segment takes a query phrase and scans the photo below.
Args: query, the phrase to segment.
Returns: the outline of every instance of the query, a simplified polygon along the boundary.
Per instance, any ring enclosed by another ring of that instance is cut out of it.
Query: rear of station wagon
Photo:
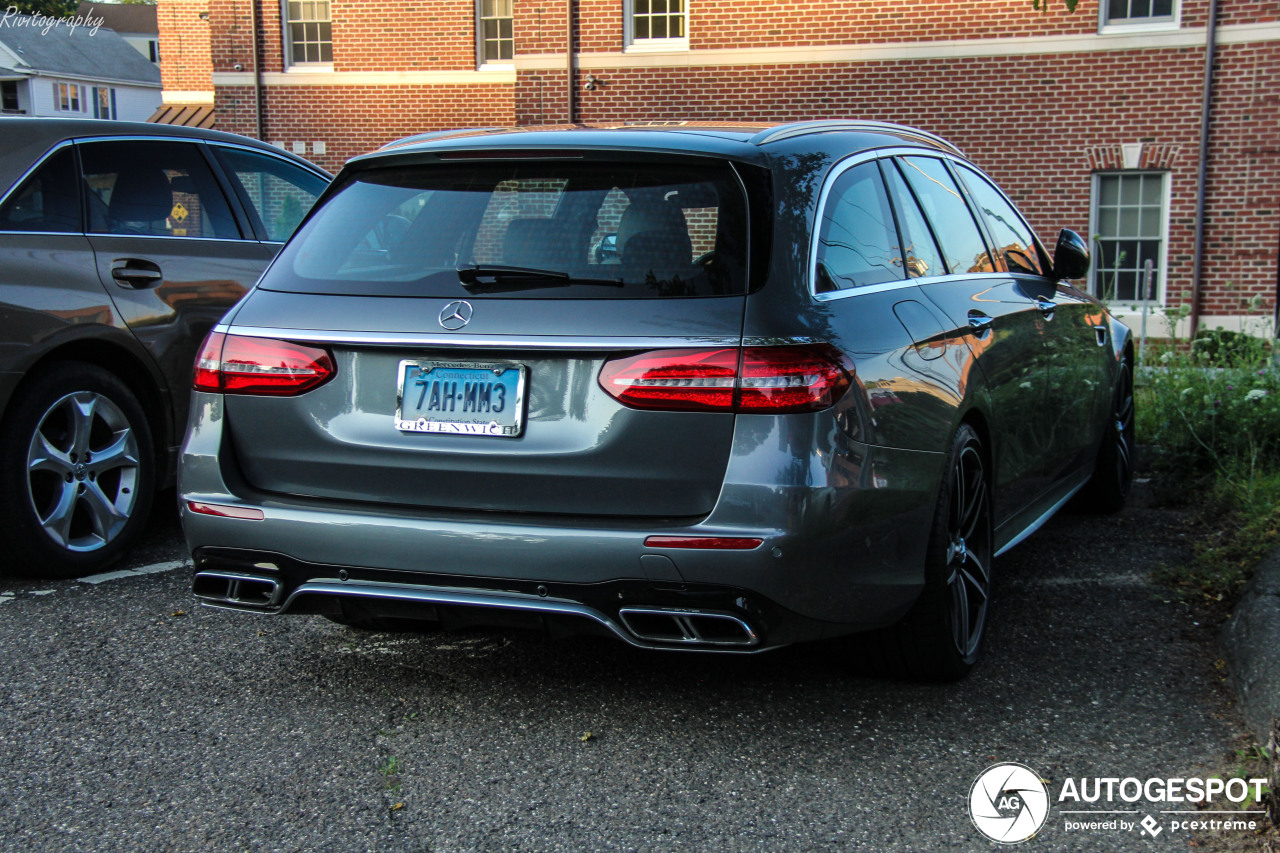
[[[206,340],[196,366],[192,414],[180,472],[184,528],[197,565],[193,591],[206,604],[267,613],[317,613],[364,628],[511,624],[564,632],[598,631],[650,648],[756,651],[798,641],[876,630],[899,667],[921,677],[959,677],[977,658],[988,608],[991,562],[1087,484],[1099,505],[1119,506],[1127,489],[1132,410],[1127,330],[1063,279],[1081,275],[1087,253],[1068,231],[1052,260],[1006,198],[945,141],[905,127],[853,122],[754,127],[583,128],[423,135],[350,162],[247,299]]]

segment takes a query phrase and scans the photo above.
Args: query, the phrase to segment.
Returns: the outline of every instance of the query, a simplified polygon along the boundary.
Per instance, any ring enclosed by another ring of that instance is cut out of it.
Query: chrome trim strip
[[[1033,534],[1086,485],[1088,481],[1087,477],[1074,487],[1061,499],[1043,514],[1029,525],[1009,542],[995,553],[995,557],[1001,556]]]
[[[176,240],[189,242],[193,241],[227,243],[231,243],[239,245],[252,244],[260,244],[264,242],[251,238],[224,238],[193,236],[159,235],[145,234],[129,234],[105,232],[85,232],[84,237],[142,239],[153,240]]]
[[[237,326],[220,323],[213,330],[229,334],[303,342],[416,347],[452,347],[522,349],[584,349],[606,351],[665,348],[691,348],[707,346],[738,346],[742,338],[735,336],[713,337],[629,337],[547,336],[469,335],[453,333],[383,333],[330,330],[312,330],[266,327]]]
[[[271,614],[284,614],[300,597],[308,595],[330,595],[340,597],[370,598],[430,604],[468,606],[580,617],[590,620],[604,627],[621,640],[639,648],[684,651],[727,652],[728,648],[710,645],[689,646],[677,644],[647,643],[639,640],[606,614],[585,605],[567,600],[475,591],[463,592],[424,586],[411,587],[393,584],[313,581],[302,584],[290,594],[282,606]],[[760,647],[736,646],[737,653],[761,651]]]

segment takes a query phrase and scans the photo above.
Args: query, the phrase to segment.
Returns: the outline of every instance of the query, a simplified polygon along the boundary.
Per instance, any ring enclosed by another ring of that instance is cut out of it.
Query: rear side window
[[[245,150],[217,146],[212,148],[230,175],[252,217],[256,217],[255,227],[266,241],[282,242],[288,239],[311,206],[327,185],[326,180],[295,164],[275,157]]]
[[[185,142],[161,142],[127,140],[81,144],[81,157],[88,198],[90,232],[102,234],[238,239],[242,236],[220,187],[197,145]]]
[[[821,214],[817,251],[816,290],[820,293],[904,280],[903,260],[893,217],[877,164],[873,161],[848,169],[835,180],[829,192]]]
[[[446,164],[384,169],[359,173],[317,211],[286,249],[263,285],[266,289],[377,295],[414,295],[457,298],[487,294],[529,298],[695,297],[746,293],[747,207],[741,186],[728,164],[599,163],[557,162]]]
[[[80,232],[80,208],[77,190],[74,150],[69,146],[49,157],[16,191],[0,210],[0,231],[59,232]]]
[[[903,157],[901,161],[903,172],[920,203],[937,239],[950,273],[987,273],[996,270],[984,239],[959,189],[941,160],[930,157]]]
[[[996,246],[997,252],[1004,260],[1009,272],[1044,275],[1033,232],[1020,215],[995,187],[973,169],[957,164],[963,181],[977,207],[982,213]]]
[[[911,190],[906,184],[897,166],[890,160],[881,161],[889,192],[894,205],[902,238],[904,265],[909,277],[916,278],[945,275],[947,270],[930,229]]]

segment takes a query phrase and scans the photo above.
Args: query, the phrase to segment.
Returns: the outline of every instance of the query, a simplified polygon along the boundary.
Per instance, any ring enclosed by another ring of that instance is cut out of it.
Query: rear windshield
[[[597,163],[570,161],[512,163],[508,161],[390,168],[359,173],[324,204],[289,243],[261,286],[272,290],[363,295],[411,295],[454,298],[493,295],[538,298],[638,298],[737,295],[746,293],[747,226],[744,195],[737,177],[727,164]]]

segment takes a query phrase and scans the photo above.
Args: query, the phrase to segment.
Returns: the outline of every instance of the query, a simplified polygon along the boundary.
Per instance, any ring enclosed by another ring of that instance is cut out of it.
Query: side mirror
[[[1090,264],[1090,255],[1087,244],[1080,235],[1069,229],[1062,229],[1058,238],[1053,260],[1053,278],[1058,281],[1082,278],[1088,271]]]

